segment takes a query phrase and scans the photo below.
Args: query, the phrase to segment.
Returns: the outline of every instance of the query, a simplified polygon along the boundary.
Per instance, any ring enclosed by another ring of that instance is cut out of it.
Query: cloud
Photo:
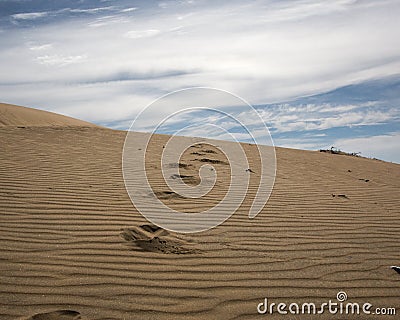
[[[361,152],[361,156],[371,157],[375,157],[378,155],[381,160],[393,161],[400,164],[400,132],[396,132],[386,135],[381,135],[369,137],[356,138],[352,139],[339,139],[334,142],[334,146],[342,150],[349,152]]]
[[[11,19],[18,23],[19,22],[27,21],[28,22],[31,20],[37,20],[41,18],[49,17],[53,17],[64,18],[69,16],[67,15],[96,15],[100,14],[104,12],[111,12],[113,11],[121,13],[127,13],[136,10],[136,8],[129,8],[121,9],[114,6],[108,6],[106,7],[84,8],[61,8],[57,10],[53,10],[37,12],[27,12],[12,14]]]
[[[269,123],[275,132],[311,131],[312,130],[323,130],[340,127],[367,126],[380,124],[391,121],[400,120],[400,111],[397,107],[375,108],[373,103],[368,103],[357,105],[335,105],[326,103],[319,105],[313,104],[301,105],[292,105],[288,104],[280,105],[273,105],[269,106],[264,109],[258,109],[265,122]]]
[[[150,29],[146,30],[133,30],[129,31],[124,35],[128,38],[133,39],[147,38],[155,36],[159,34],[160,32],[160,30],[153,29]]]
[[[102,16],[97,18],[93,21],[88,22],[87,25],[90,27],[96,28],[101,27],[107,27],[113,24],[120,25],[118,24],[127,23],[130,21],[128,19],[122,16],[118,15],[109,15],[107,16]]]
[[[20,4],[20,12],[12,8],[3,11],[9,18],[0,20],[0,71],[3,75],[0,85],[0,93],[4,101],[52,110],[99,123],[116,123],[137,114],[147,103],[170,91],[193,86],[204,86],[220,88],[235,93],[255,105],[263,105],[263,117],[271,126],[280,139],[300,131],[331,135],[330,129],[342,127],[358,130],[392,124],[399,118],[398,103],[384,104],[380,88],[364,89],[367,99],[342,101],[336,96],[318,97],[314,95],[346,86],[397,74],[400,69],[400,44],[397,40],[400,27],[400,4],[397,0],[371,1],[334,0],[266,1],[188,1],[142,2],[139,9],[121,0],[116,0],[100,6],[84,6],[71,1],[65,9],[65,2]],[[315,97],[315,101],[301,101],[285,104],[280,102],[311,95]]]
[[[50,49],[54,48],[52,44],[48,44],[36,45],[30,44],[29,47],[30,50],[35,51],[44,51]]]
[[[23,13],[13,14],[11,17],[16,20],[34,20],[40,18],[45,17],[49,15],[49,12],[33,12],[29,13]]]
[[[264,9],[273,11],[269,14],[261,13],[262,21],[265,22],[278,22],[294,20],[300,20],[314,16],[328,15],[337,12],[344,12],[349,9],[350,6],[355,4],[356,0],[329,1],[329,2],[310,0],[297,1],[296,5],[289,1],[273,2],[272,3],[268,2],[264,5]]]
[[[102,11],[108,11],[113,10],[116,8],[113,6],[110,6],[106,7],[101,7],[86,9],[68,9],[66,10],[72,13],[98,13]]]
[[[18,82],[17,76],[25,82],[27,73],[34,75],[29,81],[79,81],[81,77],[101,78],[118,70],[126,70],[134,73],[151,74],[166,70],[188,69],[188,75],[167,81],[154,80],[148,85],[159,90],[153,98],[165,92],[189,86],[213,86],[231,91],[245,98],[254,104],[275,102],[325,91],[341,86],[391,74],[400,69],[399,45],[394,40],[400,27],[394,13],[400,10],[396,2],[380,2],[372,7],[362,6],[353,1],[319,1],[273,2],[261,1],[245,4],[238,1],[227,3],[202,2],[189,4],[168,1],[168,10],[153,8],[135,10],[134,18],[120,12],[125,8],[117,1],[113,2],[113,6],[84,9],[76,7],[58,14],[67,16],[71,12],[92,12],[87,17],[83,15],[73,19],[58,19],[22,32],[17,29],[8,32],[8,36],[0,40],[3,48],[9,41],[13,45],[7,49],[18,53],[13,55],[14,66],[23,63],[27,72],[13,73],[14,82]],[[75,69],[42,72],[27,61],[38,61],[26,55],[17,42],[27,41],[23,38],[40,43],[53,43],[54,55],[65,56],[90,56]],[[189,14],[189,19],[176,20]],[[4,50],[0,50],[0,58],[4,58]],[[283,22],[277,19],[286,16]]]
[[[57,55],[43,55],[45,56],[40,56],[36,58],[39,64],[45,65],[48,66],[56,66],[60,67],[69,65],[74,64],[81,63],[88,58],[87,57],[86,55],[69,56]]]
[[[125,13],[134,11],[138,9],[139,8],[134,7],[130,7],[128,8],[127,8],[120,10],[120,12]]]

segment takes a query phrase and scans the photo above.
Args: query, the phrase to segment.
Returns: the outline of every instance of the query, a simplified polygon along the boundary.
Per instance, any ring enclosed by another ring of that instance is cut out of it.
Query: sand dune
[[[45,126],[87,126],[92,127],[96,125],[84,121],[72,118],[58,114],[50,112],[8,104],[0,103],[0,126]]]
[[[211,230],[195,234],[177,234],[153,226],[136,211],[126,192],[121,170],[121,155],[126,132],[86,126],[80,121],[29,109],[2,105],[0,111],[0,136],[2,142],[0,156],[0,289],[0,319],[7,319],[245,319],[267,318],[276,319],[310,319],[309,315],[257,315],[257,305],[266,298],[273,302],[309,302],[320,303],[336,299],[337,291],[345,291],[351,301],[368,302],[378,307],[395,307],[400,313],[400,277],[390,266],[400,264],[400,165],[375,160],[316,152],[277,148],[277,174],[275,186],[269,202],[258,216],[251,221],[247,216],[259,170],[259,159],[253,158],[252,146],[244,144],[252,172],[249,193],[240,209],[225,223]],[[212,163],[218,172],[217,186],[203,199],[187,201],[167,189],[160,173],[159,158],[168,136],[156,135],[149,149],[152,156],[147,168],[152,185],[163,203],[195,213],[219,201],[227,190],[230,171],[223,155],[211,146],[203,145],[187,151],[177,165],[185,183],[198,184],[198,168],[205,163]],[[332,315],[325,313],[310,318],[333,319]],[[343,319],[358,319],[363,316],[342,316]]]

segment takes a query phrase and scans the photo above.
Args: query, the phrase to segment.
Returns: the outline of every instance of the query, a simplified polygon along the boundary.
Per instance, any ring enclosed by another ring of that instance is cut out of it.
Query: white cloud
[[[338,2],[344,12],[340,15],[335,15],[336,9],[332,9],[332,16],[321,17],[315,12],[312,19],[299,21],[285,21],[279,26],[257,18],[261,14],[269,16],[279,15],[282,10],[299,10],[304,11],[303,6],[310,6],[311,1],[302,1],[282,9],[282,5],[274,5],[266,10],[261,10],[263,6],[243,6],[236,4],[224,7],[201,7],[188,19],[177,22],[175,18],[177,13],[159,13],[149,17],[138,15],[131,21],[126,21],[124,26],[116,23],[107,30],[87,30],[75,21],[50,27],[37,27],[34,33],[28,32],[28,37],[45,37],[53,42],[58,42],[61,33],[65,39],[63,46],[67,51],[74,51],[84,44],[98,59],[87,61],[87,71],[91,74],[97,74],[99,62],[102,66],[111,62],[114,68],[135,70],[139,68],[153,71],[161,69],[196,69],[201,72],[186,77],[154,85],[160,86],[160,91],[175,89],[183,86],[200,85],[210,85],[233,91],[245,97],[252,102],[267,102],[300,95],[324,91],[333,87],[361,80],[359,72],[365,72],[364,79],[396,70],[396,62],[379,64],[371,67],[371,58],[385,61],[385,57],[392,57],[394,52],[398,53],[398,49],[392,40],[396,30],[393,19],[386,19],[386,26],[373,25],[365,19],[366,11]],[[113,19],[118,22],[118,15],[100,17],[88,25],[95,26],[105,25]],[[118,33],[137,40],[151,38],[152,42],[147,41],[145,46],[138,48],[136,44],[127,42]],[[383,9],[378,7],[376,17],[379,23],[381,15]],[[323,7],[329,8],[334,5],[325,5],[321,2],[312,1]],[[184,10],[178,14],[182,16],[189,13]],[[161,35],[161,30],[172,30]],[[82,74],[77,70],[76,79]],[[121,50],[109,50],[110,46]]]
[[[129,7],[131,8],[127,8],[120,10],[120,12],[125,13],[135,11],[139,8],[133,7]]]
[[[259,112],[264,121],[269,124],[277,133],[299,131],[324,130],[339,127],[345,127],[362,126],[382,124],[396,120],[400,120],[400,109],[393,107],[380,110],[372,107],[376,104],[368,102],[364,104],[356,105],[347,104],[345,105],[334,105],[325,103],[320,105],[313,104],[303,105],[288,105],[288,104],[273,106],[259,110]]]
[[[130,21],[129,20],[122,16],[116,15],[107,15],[109,16],[104,16],[97,18],[93,21],[89,22],[87,25],[94,28],[107,26],[107,27],[113,24],[118,24],[127,23]]]
[[[33,20],[44,17],[50,14],[48,13],[50,12],[34,12],[30,13],[20,13],[12,15],[11,17],[16,20]]]
[[[343,12],[347,10],[349,6],[354,4],[356,0],[323,1],[322,1],[308,0],[298,1],[296,5],[291,2],[285,1],[265,4],[264,9],[260,14],[262,21],[267,22],[275,22],[295,20],[300,20],[314,16],[331,14],[337,12]],[[268,13],[268,9],[273,12]]]
[[[317,136],[311,136],[308,138],[288,138],[284,139],[280,138],[275,140],[276,145],[289,148],[313,150],[328,149],[333,146],[343,151],[351,153],[361,153],[361,156],[372,158],[376,157],[382,160],[400,163],[400,132],[395,132],[390,134],[355,138],[337,139],[332,140],[327,143],[322,140]]]
[[[150,29],[146,30],[133,30],[129,31],[124,35],[128,38],[133,39],[147,38],[155,36],[159,34],[160,32],[160,30],[153,29]]]
[[[168,3],[166,2],[159,2],[158,5],[159,7],[164,9],[168,7]]]
[[[108,11],[113,10],[116,8],[113,6],[110,6],[106,7],[102,7],[86,9],[69,9],[68,11],[72,13],[97,13],[103,11]]]
[[[128,109],[133,114],[144,107],[144,103],[176,89],[193,86],[208,86],[229,90],[254,104],[284,101],[296,97],[322,92],[341,86],[396,73],[400,68],[400,44],[397,40],[400,27],[400,2],[392,1],[301,0],[297,1],[207,2],[185,3],[170,1],[153,10],[135,10],[135,15],[126,14],[116,0],[112,6],[89,9],[72,9],[76,13],[84,11],[90,15],[74,15],[75,19],[62,19],[32,28],[7,30],[0,39],[0,67],[9,85],[0,87],[2,100],[33,106],[56,107],[60,110],[73,110],[73,115],[89,121],[107,121],[119,115],[124,118]],[[359,111],[353,105],[324,106],[326,114],[316,106],[313,112],[326,119],[319,122],[317,117],[305,116],[300,107],[292,112],[277,114],[282,118],[274,120],[284,131],[288,122],[296,123],[289,130],[315,127],[322,129],[338,125],[353,125],[385,122],[393,114],[386,111],[379,113]],[[20,13],[17,19],[36,19],[50,12]],[[139,79],[119,81],[118,76],[126,74],[150,75]],[[119,101],[118,105],[97,114],[94,106],[113,105],[113,101]],[[156,77],[171,70],[177,70],[179,75],[171,77]],[[275,115],[265,113],[267,123]],[[190,13],[190,18],[178,21],[177,17],[184,17]],[[327,112],[340,112],[338,117]],[[27,49],[28,40],[34,44]],[[103,95],[107,81],[107,95]],[[62,93],[68,91],[70,99]],[[52,43],[52,47],[40,47]],[[90,87],[81,85],[90,82]],[[28,88],[20,85],[29,83]],[[45,91],[53,91],[50,96]],[[77,108],[78,102],[83,108]]]
[[[29,49],[33,51],[43,51],[48,50],[53,48],[53,45],[52,44],[48,44],[36,45],[31,44],[30,46],[29,44]]]
[[[87,55],[66,56],[62,55],[43,55],[45,56],[40,56],[36,58],[39,64],[45,65],[48,66],[59,66],[59,67],[80,63],[87,59]]]
[[[372,157],[378,157],[382,160],[392,161],[395,162],[400,163],[400,132],[396,132],[388,135],[381,135],[369,137],[349,139],[339,139],[334,142],[334,146],[342,150],[349,152],[361,152],[361,156]]]

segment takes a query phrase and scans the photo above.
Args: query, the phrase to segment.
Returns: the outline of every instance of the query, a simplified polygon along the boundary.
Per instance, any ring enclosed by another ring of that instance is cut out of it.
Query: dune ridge
[[[2,103],[0,103],[0,127],[3,126],[85,126],[92,127],[97,125],[62,115],[46,111],[14,105]]]
[[[400,264],[400,196],[400,165],[368,159],[281,148],[277,148],[277,175],[274,190],[264,210],[252,221],[247,216],[257,181],[258,159],[252,157],[252,145],[243,144],[252,169],[249,194],[240,208],[231,218],[217,228],[197,234],[177,234],[157,229],[141,216],[133,206],[126,192],[121,171],[121,154],[126,132],[91,126],[28,126],[23,128],[9,125],[0,127],[2,146],[0,157],[0,319],[11,319],[237,319],[282,318],[311,319],[306,315],[257,315],[257,305],[267,297],[272,302],[309,302],[320,303],[336,299],[337,291],[345,291],[351,301],[369,302],[374,305],[399,308],[400,277],[390,266]],[[159,172],[159,158],[168,136],[156,135],[148,151],[153,154],[147,168],[156,192],[164,192],[160,199],[171,206],[195,212],[219,200],[225,192],[229,171],[222,155],[208,146],[201,146],[184,154],[179,166],[183,175],[196,178],[201,159],[217,160],[213,164],[220,173],[218,187],[204,199],[188,202],[169,194]],[[314,317],[320,319],[332,319],[332,315],[326,313]],[[346,315],[346,319],[360,319]]]

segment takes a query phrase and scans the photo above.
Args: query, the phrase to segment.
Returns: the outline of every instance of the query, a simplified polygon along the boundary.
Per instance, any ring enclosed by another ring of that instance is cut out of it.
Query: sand
[[[276,148],[277,176],[271,198],[261,213],[253,220],[248,219],[248,209],[255,191],[252,187],[242,207],[225,223],[211,230],[196,234],[178,234],[154,227],[134,208],[126,192],[121,170],[122,149],[126,133],[90,125],[78,120],[30,109],[1,105],[0,110],[0,137],[1,141],[0,164],[0,319],[259,319],[310,319],[309,315],[257,315],[257,305],[266,298],[273,302],[309,302],[320,303],[336,299],[337,291],[346,291],[350,301],[368,302],[379,307],[395,307],[400,314],[400,277],[390,266],[400,264],[400,165],[363,158],[281,148]],[[230,173],[221,154],[208,152],[212,147],[205,145],[184,154],[182,170],[185,182],[195,184],[201,159],[220,160],[214,167],[220,172],[218,186],[205,199],[187,202],[168,191],[159,172],[159,155],[168,137],[160,135],[155,137],[150,149],[152,161],[147,167],[152,185],[162,201],[172,206],[194,212],[207,208],[223,196]],[[252,159],[254,146],[245,144],[252,171],[252,184],[256,180],[260,159]],[[310,318],[333,319],[332,315],[325,313]],[[353,319],[375,319],[372,317],[358,316]]]
[[[0,127],[5,126],[21,126],[19,127],[28,126],[81,126],[93,127],[97,126],[91,123],[54,113],[25,107],[8,104],[0,103]]]

